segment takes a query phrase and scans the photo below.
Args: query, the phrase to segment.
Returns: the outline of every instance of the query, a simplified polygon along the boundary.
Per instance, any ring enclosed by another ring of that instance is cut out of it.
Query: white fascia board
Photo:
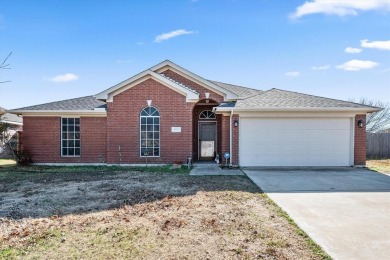
[[[186,96],[186,101],[189,102],[196,101],[199,99],[199,95],[192,91],[187,89],[172,81],[150,70],[147,70],[129,79],[118,84],[111,88],[107,89],[107,90],[96,95],[96,99],[104,99],[108,102],[112,102],[114,96],[128,89],[133,87],[146,80],[152,78],[157,81],[164,85],[181,94]]]
[[[0,123],[4,123],[14,125],[21,125],[19,126],[23,125],[23,123],[11,121],[5,120],[0,120]]]
[[[99,117],[106,117],[108,113],[104,110],[105,111],[97,110],[10,110],[7,112],[24,116],[80,116]]]
[[[130,78],[111,87],[95,95],[96,99],[101,100],[107,100],[110,93],[112,93],[121,88],[136,81],[149,74],[149,70],[146,70]]]
[[[231,111],[233,108],[235,112],[241,113],[239,112],[352,112],[356,114],[363,113],[367,113],[379,111],[382,109],[374,108],[360,108],[340,107],[318,108],[242,108],[232,107],[234,108],[224,107],[220,108],[216,107],[215,111],[217,112],[215,113],[222,112]]]
[[[165,67],[169,67],[173,69],[175,73],[176,72],[179,72],[179,74],[191,80],[195,80],[203,86],[211,90],[223,95],[225,99],[225,101],[228,101],[237,100],[237,95],[209,81],[208,81],[201,77],[177,65],[172,62],[167,60],[149,69],[159,73],[165,70]]]

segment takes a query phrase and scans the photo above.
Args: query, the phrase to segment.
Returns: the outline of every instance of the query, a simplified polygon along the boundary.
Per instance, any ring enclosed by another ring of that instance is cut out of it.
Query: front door
[[[216,139],[216,132],[217,128],[216,126],[216,122],[199,122],[199,149],[198,147],[199,160],[213,160],[215,155],[217,137]]]

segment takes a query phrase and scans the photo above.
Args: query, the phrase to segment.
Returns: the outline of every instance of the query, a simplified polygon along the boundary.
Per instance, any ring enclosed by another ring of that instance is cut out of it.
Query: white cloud
[[[296,71],[292,71],[290,72],[286,72],[285,75],[291,77],[296,77],[300,75],[300,72]]]
[[[351,60],[349,61],[348,61],[343,64],[336,66],[336,68],[341,69],[347,71],[357,71],[365,69],[370,69],[375,67],[379,65],[377,62],[375,62],[367,60],[368,61],[360,60]]]
[[[363,50],[359,48],[347,47],[346,49],[345,47],[345,52],[348,53],[359,53]]]
[[[59,83],[60,82],[67,82],[77,80],[79,77],[76,75],[72,73],[64,73],[66,74],[58,75],[50,79],[51,81]]]
[[[330,67],[330,65],[324,65],[322,66],[314,66],[310,68],[313,70],[328,70]]]
[[[388,41],[370,41],[366,39],[360,41],[361,43],[361,47],[368,48],[372,48],[382,50],[390,50],[390,40]]]
[[[154,41],[158,43],[162,42],[162,41],[170,39],[174,37],[176,37],[182,35],[188,34],[192,34],[195,32],[191,31],[188,31],[184,29],[180,29],[168,33],[164,33],[160,35],[156,36]]]
[[[295,12],[289,16],[291,17],[289,18],[296,19],[306,15],[315,14],[337,15],[339,16],[356,15],[360,12],[373,10],[390,11],[390,0],[312,0],[306,2],[300,6],[297,7]]]

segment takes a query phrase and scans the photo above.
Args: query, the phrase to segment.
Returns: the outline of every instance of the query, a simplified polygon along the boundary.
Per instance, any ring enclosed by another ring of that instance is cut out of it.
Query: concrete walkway
[[[239,169],[221,169],[219,165],[215,163],[195,163],[190,173],[190,175],[200,175],[198,176],[205,175],[244,175],[242,171]]]
[[[317,243],[334,259],[390,259],[390,176],[363,169],[347,168],[336,168],[325,170],[266,170],[244,169],[245,173],[276,203]]]

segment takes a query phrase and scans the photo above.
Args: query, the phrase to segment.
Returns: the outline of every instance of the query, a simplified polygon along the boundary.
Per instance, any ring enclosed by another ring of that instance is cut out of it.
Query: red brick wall
[[[149,79],[115,96],[112,103],[108,103],[107,126],[107,159],[108,163],[131,163],[146,164],[146,157],[140,157],[140,111],[147,106],[146,100],[152,100],[152,106],[156,108],[160,111],[160,157],[148,157],[148,163],[172,163],[177,161],[186,162],[186,158],[192,155],[192,140],[193,136],[192,117],[192,112],[194,103],[187,103],[185,96],[180,94],[173,90],[152,79]],[[171,133],[171,127],[181,127],[181,133]],[[122,148],[119,153],[119,146]]]
[[[198,84],[174,72],[170,70],[167,70],[161,73],[175,80],[176,81],[181,83],[197,91],[200,95],[200,99],[204,99],[205,97],[205,93],[210,93],[209,99],[215,100],[215,101],[219,103],[223,102],[223,96],[220,95],[206,88],[205,88]]]
[[[354,144],[354,164],[357,165],[365,165],[366,163],[366,115],[356,115],[355,120],[355,125],[354,123],[355,129],[355,134],[354,139],[355,137]],[[364,124],[362,128],[359,128],[357,125],[359,120],[363,120]]]
[[[225,163],[225,158],[224,160],[223,155],[226,151],[230,153],[230,116],[223,116],[221,119],[221,126],[222,124],[221,134],[222,138],[221,143],[221,147],[222,153],[221,155],[222,161],[220,162]],[[239,115],[233,115],[232,120],[232,164],[234,165],[238,165],[239,163],[239,156],[238,151],[239,143],[238,145],[239,133],[239,126],[235,127],[234,126],[234,120],[239,120]],[[230,164],[230,162],[228,159],[228,164]]]
[[[32,117],[24,116],[23,118],[24,128],[22,138],[23,148],[31,157],[34,163],[102,163],[106,161],[106,117],[81,117],[80,120],[81,146],[81,153],[80,157],[61,157],[61,117]]]

